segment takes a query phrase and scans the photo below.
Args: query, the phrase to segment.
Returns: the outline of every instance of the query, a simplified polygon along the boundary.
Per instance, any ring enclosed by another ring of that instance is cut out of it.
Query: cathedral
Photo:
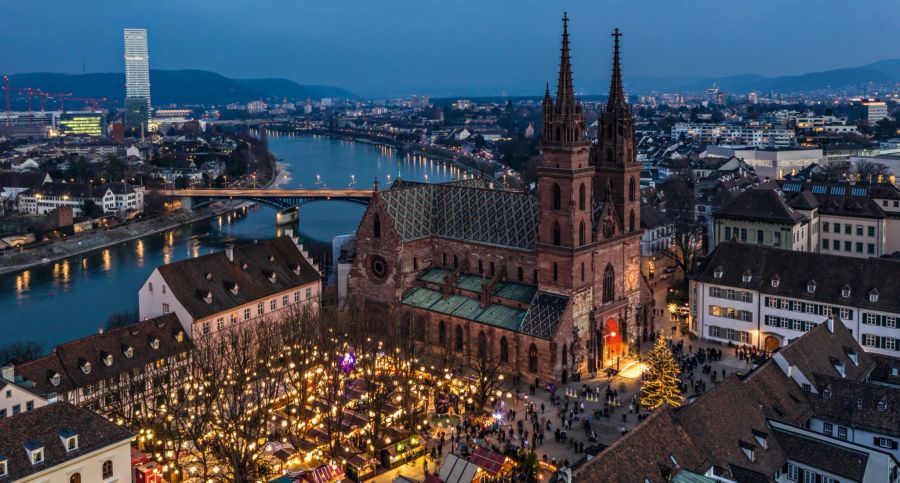
[[[540,163],[535,194],[501,190],[480,179],[434,184],[397,181],[387,190],[377,191],[363,216],[356,235],[356,252],[350,275],[351,310],[374,326],[403,320],[403,331],[428,351],[446,351],[469,361],[481,358],[499,363],[503,371],[537,383],[560,383],[613,366],[651,329],[645,303],[648,292],[640,273],[640,165],[636,159],[633,117],[623,90],[619,52],[619,31],[615,31],[611,82],[608,101],[600,120],[596,145],[586,139],[586,126],[581,106],[575,98],[567,23],[564,15],[556,99],[552,98],[548,84],[542,103],[543,114]]]

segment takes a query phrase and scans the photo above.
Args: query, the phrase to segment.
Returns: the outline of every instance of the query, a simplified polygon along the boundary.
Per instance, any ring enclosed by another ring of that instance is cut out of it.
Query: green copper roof
[[[516,283],[502,282],[497,284],[496,290],[494,295],[508,299],[519,301],[525,303],[529,303],[533,300],[534,295],[537,291],[537,287],[533,286]]]
[[[483,310],[480,306],[480,302],[473,298],[465,297],[465,302],[458,307],[453,313],[452,315],[469,320],[476,320]]]
[[[445,299],[440,299],[431,305],[430,310],[447,314],[452,314],[459,307],[468,300],[472,300],[468,297],[453,295]]]
[[[481,314],[477,316],[476,321],[512,330],[518,330],[527,312],[514,309],[509,307],[494,304],[487,307]]]
[[[402,301],[403,304],[424,308],[428,308],[442,297],[440,292],[428,289],[420,288],[416,288],[405,296]]]
[[[443,283],[444,277],[450,272],[445,269],[437,267],[432,267],[427,270],[417,278],[420,280],[432,283],[439,284]]]
[[[455,285],[458,288],[475,292],[480,292],[481,290],[482,284],[487,282],[480,277],[475,275],[465,274],[461,274],[458,279]]]

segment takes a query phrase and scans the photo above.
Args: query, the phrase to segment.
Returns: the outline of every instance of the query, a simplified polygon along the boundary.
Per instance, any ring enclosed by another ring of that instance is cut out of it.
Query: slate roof
[[[54,182],[44,184],[37,187],[30,188],[26,193],[33,195],[51,196],[55,197],[68,196],[72,198],[96,198],[100,197],[105,193],[105,189],[95,189],[92,185],[86,184],[70,183]]]
[[[642,204],[640,208],[640,222],[641,228],[653,229],[665,225],[672,224],[673,220],[669,215],[651,206]]]
[[[65,402],[58,402],[0,420],[0,455],[7,458],[8,476],[9,481],[14,481],[120,442],[127,441],[133,438],[134,434],[124,428],[116,425],[90,410],[80,408]],[[59,435],[61,431],[71,431],[78,435],[78,450],[67,452]],[[33,466],[25,449],[26,445],[44,447],[44,462]]]
[[[4,186],[10,188],[35,188],[41,186],[44,182],[47,176],[47,173],[35,172],[30,172],[20,173],[6,171],[8,172],[0,172],[0,186]]]
[[[522,324],[521,331],[526,334],[545,339],[550,339],[556,331],[568,304],[569,298],[564,296],[543,292],[537,292],[533,300]]]
[[[866,453],[851,450],[820,440],[815,440],[793,433],[775,430],[779,442],[782,446],[786,457],[799,463],[821,469],[829,473],[854,481],[864,481],[868,457]]]
[[[691,274],[691,279],[714,284],[752,289],[764,294],[816,301],[823,303],[858,307],[889,312],[900,312],[900,284],[896,283],[900,274],[900,261],[883,258],[870,258],[866,259],[787,250],[735,241],[723,241],[698,269]],[[742,283],[742,274],[748,269],[753,273],[750,283]],[[869,292],[876,288],[879,293],[877,302],[869,302]],[[814,293],[807,292],[807,283],[813,280],[817,283]],[[850,298],[842,297],[842,290],[845,285],[851,286]],[[777,274],[780,280],[779,287],[771,287],[771,279]],[[723,270],[722,279],[716,279],[713,274],[718,266]]]
[[[843,364],[845,378],[860,381],[866,379],[875,367],[875,362],[871,355],[860,347],[851,331],[842,323],[836,320],[833,324],[833,330],[829,330],[827,323],[819,324],[802,336],[803,344],[789,344],[779,351],[779,355],[791,364],[800,368],[809,379],[817,375],[828,376],[841,376],[834,366],[835,361]],[[857,361],[853,362],[847,352],[855,352]]]
[[[109,379],[128,372],[135,368],[143,368],[153,362],[190,351],[190,342],[173,312],[155,318],[143,320],[128,326],[107,331],[58,345],[51,354],[15,367],[16,374],[24,379],[23,384],[42,394],[61,393]],[[60,374],[60,384],[55,386],[49,381],[53,374]],[[86,374],[81,368],[85,362],[90,362],[90,372]],[[132,357],[127,357],[124,351],[131,347]],[[111,363],[108,367],[103,360],[111,356]],[[158,348],[154,349],[150,341],[158,341]]]
[[[478,188],[455,184],[426,184],[410,185],[404,184],[378,194],[379,200],[384,203],[396,229],[403,241],[407,241],[434,236],[500,246],[529,250],[533,248],[538,220],[537,196],[519,192]]]
[[[234,307],[246,304],[320,280],[321,275],[307,260],[289,237],[280,237],[234,248],[233,261],[229,261],[224,251],[163,265],[158,268],[173,294],[195,320],[228,310]],[[213,296],[210,304],[203,299],[209,294]],[[231,288],[236,283],[238,287],[237,294],[232,293]],[[272,274],[276,275],[274,281],[269,281]]]
[[[811,394],[807,395],[816,415],[820,419],[844,426],[861,429],[885,435],[900,436],[900,387],[883,384],[874,384],[826,376],[815,376],[815,384],[819,391],[819,395]],[[879,402],[883,403],[884,411],[878,411]],[[827,389],[830,397],[825,398],[822,393]]]
[[[767,222],[792,224],[801,221],[805,216],[793,210],[776,191],[767,189],[748,189],[732,201],[721,208],[715,214],[715,218],[734,218]]]

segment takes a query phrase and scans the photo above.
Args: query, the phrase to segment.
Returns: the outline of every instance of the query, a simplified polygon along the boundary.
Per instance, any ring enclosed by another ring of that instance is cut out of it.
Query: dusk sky
[[[511,93],[539,93],[545,81],[555,81],[562,10],[570,15],[576,87],[606,80],[611,52],[610,32],[615,25],[623,30],[623,61],[626,76],[718,76],[747,73],[772,76],[856,66],[900,55],[900,3],[894,0],[751,0],[530,1],[330,0],[223,0],[87,1],[3,0],[0,27],[0,71],[7,73],[42,71],[76,73],[122,71],[122,27],[149,28],[151,69],[206,69],[236,78],[285,77],[301,83],[337,85],[363,95],[502,90]]]

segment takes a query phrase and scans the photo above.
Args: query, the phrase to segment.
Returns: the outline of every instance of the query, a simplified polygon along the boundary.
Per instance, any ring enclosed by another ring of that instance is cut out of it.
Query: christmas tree
[[[670,350],[667,346],[665,338],[660,336],[656,340],[656,344],[650,353],[647,362],[647,368],[644,381],[641,388],[641,403],[645,408],[653,409],[663,404],[667,404],[673,407],[679,406],[683,400],[680,389],[679,368]]]

